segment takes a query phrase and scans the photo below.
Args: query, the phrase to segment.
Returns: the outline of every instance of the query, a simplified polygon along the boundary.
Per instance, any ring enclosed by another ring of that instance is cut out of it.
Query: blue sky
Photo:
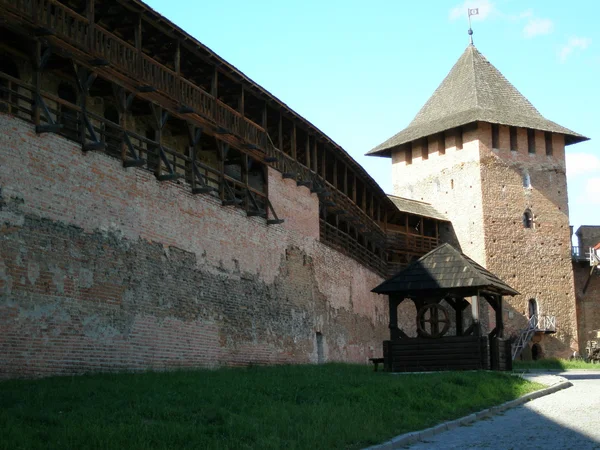
[[[380,184],[386,192],[391,192],[391,163],[389,159],[362,156],[369,150],[406,126],[440,83],[468,44],[466,8],[479,8],[480,15],[473,18],[475,45],[533,104],[545,117],[591,138],[588,142],[567,147],[567,170],[571,224],[576,226],[600,224],[600,26],[600,1],[486,0],[461,1],[445,0],[413,2],[395,0],[271,0],[204,2],[161,0],[146,0],[149,5],[184,29],[314,124],[348,151]]]

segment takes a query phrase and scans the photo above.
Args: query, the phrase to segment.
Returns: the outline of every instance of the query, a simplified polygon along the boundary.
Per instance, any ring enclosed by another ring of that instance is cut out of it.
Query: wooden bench
[[[369,362],[373,364],[374,366],[374,371],[377,372],[378,370],[378,365],[384,363],[384,358],[369,358]]]

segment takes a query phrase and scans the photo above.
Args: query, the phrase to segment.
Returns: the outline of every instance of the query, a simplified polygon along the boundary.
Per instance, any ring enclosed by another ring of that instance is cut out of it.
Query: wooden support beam
[[[262,111],[262,119],[261,124],[263,128],[266,132],[267,129],[268,123],[268,109],[267,104],[265,101]]]
[[[345,163],[343,166],[344,167],[343,186],[343,193],[346,195],[348,195],[348,167]]]
[[[338,172],[337,167],[338,163],[338,159],[334,156],[333,170],[333,174],[332,183],[335,188],[338,188]]]
[[[311,158],[310,141],[310,137],[307,133],[305,143],[305,164],[309,169],[310,171],[311,167]]]
[[[281,113],[281,111],[279,115],[278,132],[278,149],[282,151],[283,151],[283,117]]]
[[[366,190],[366,186],[367,185],[363,184],[362,197],[362,203],[361,207],[364,212],[367,212],[366,199],[367,192]]]
[[[134,27],[134,38],[135,44],[138,60],[138,75],[141,79],[142,75],[142,65],[141,63],[143,55],[142,48],[142,14],[137,14],[137,15]]]
[[[211,81],[211,90],[210,94],[217,99],[218,95],[218,79],[219,75],[217,67],[215,65]]]
[[[178,76],[181,75],[181,44],[179,39],[177,39],[176,43],[176,47],[174,57],[174,65],[175,71]]]
[[[86,0],[86,16],[88,23],[88,44],[90,49],[95,49],[95,35],[94,31],[95,25],[95,0]]]
[[[384,232],[386,232],[387,234],[388,228],[388,212],[387,207],[384,213]]]
[[[496,299],[497,303],[496,317],[496,321],[497,337],[502,338],[504,337],[503,311],[503,297],[499,295]]]
[[[240,95],[238,101],[238,108],[239,112],[243,117],[245,114],[245,90],[243,86],[242,85]]]
[[[297,147],[296,149],[297,141],[296,143],[297,137],[297,131],[296,124],[294,121],[292,125],[291,142],[291,155],[294,160],[297,160]]]

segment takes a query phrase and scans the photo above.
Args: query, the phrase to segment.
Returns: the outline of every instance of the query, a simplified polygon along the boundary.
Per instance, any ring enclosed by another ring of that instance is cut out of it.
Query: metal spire
[[[473,15],[478,15],[479,13],[478,7],[474,9],[468,9],[468,13],[469,27],[468,33],[470,38],[470,45],[473,45],[473,31],[471,27],[471,18],[469,18]]]

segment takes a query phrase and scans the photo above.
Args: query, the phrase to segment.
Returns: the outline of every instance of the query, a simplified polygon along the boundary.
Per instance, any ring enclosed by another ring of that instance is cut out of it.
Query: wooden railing
[[[52,33],[69,44],[83,51],[92,58],[100,58],[106,60],[111,66],[140,83],[151,86],[185,106],[229,132],[242,138],[251,144],[264,151],[267,141],[265,129],[246,118],[237,111],[212,96],[196,85],[185,79],[147,55],[139,53],[135,47],[96,24],[93,28],[93,38],[90,38],[90,25],[87,19],[55,0],[0,0],[0,6],[7,8],[24,20]]]
[[[389,248],[398,251],[411,251],[424,254],[434,249],[439,244],[439,240],[434,237],[418,235],[409,233],[395,232],[388,232],[387,236],[387,240]]]
[[[40,126],[46,126],[52,124],[58,125],[55,132],[69,139],[81,143],[84,147],[95,139],[99,142],[103,151],[109,155],[123,160],[124,165],[140,167],[155,172],[160,163],[162,168],[158,176],[167,175],[184,180],[191,186],[202,186],[201,192],[219,199],[225,204],[240,207],[253,216],[259,216],[268,220],[277,219],[271,216],[272,208],[265,191],[257,189],[223,173],[219,168],[208,165],[198,159],[193,160],[186,148],[180,151],[140,135],[90,111],[85,112],[88,128],[81,107],[47,92],[41,92],[41,98],[44,103],[45,110],[40,117]],[[0,72],[0,113],[8,113],[30,122],[34,122],[34,86],[6,74]],[[83,134],[86,140],[81,142]],[[166,170],[167,163],[170,171]]]
[[[360,244],[352,237],[330,224],[321,219],[320,222],[320,235],[321,241],[344,254],[351,257],[359,262],[372,268],[377,272],[384,277],[387,276],[387,265],[380,255],[378,255],[364,246]]]

